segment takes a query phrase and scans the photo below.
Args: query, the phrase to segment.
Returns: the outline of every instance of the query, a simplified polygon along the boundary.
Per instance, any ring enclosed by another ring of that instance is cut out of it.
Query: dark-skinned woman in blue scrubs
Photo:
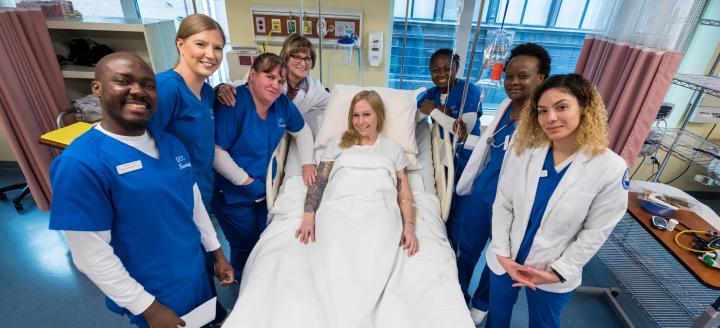
[[[285,62],[275,54],[265,53],[255,59],[248,76],[248,83],[237,87],[234,106],[225,105],[218,101],[215,105],[215,184],[212,206],[231,249],[231,264],[241,273],[251,251],[267,224],[267,206],[265,201],[266,177],[272,154],[286,131],[290,133],[298,144],[301,162],[304,168],[303,172],[313,172],[309,175],[303,174],[307,186],[314,183],[313,139],[310,127],[306,125],[298,109],[286,95],[282,93],[288,70]],[[306,170],[309,166],[313,170]]]
[[[504,100],[498,108],[494,119],[479,138],[472,134],[467,136],[465,147],[473,147],[468,163],[457,184],[455,201],[447,224],[449,236],[456,250],[459,279],[463,291],[468,295],[469,284],[474,270],[491,234],[492,205],[495,199],[499,173],[507,152],[511,144],[516,125],[516,120],[521,114],[523,107],[534,91],[549,76],[551,59],[546,50],[537,44],[527,43],[519,45],[512,49],[504,70],[505,75],[504,88],[509,99]],[[488,309],[489,295],[489,269],[485,267],[472,299],[471,316],[477,325],[483,320]]]

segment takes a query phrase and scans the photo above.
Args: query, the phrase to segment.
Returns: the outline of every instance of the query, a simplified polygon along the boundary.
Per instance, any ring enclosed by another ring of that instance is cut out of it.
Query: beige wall
[[[11,151],[10,147],[2,129],[0,127],[0,161],[16,161],[14,154]]]
[[[363,11],[362,24],[362,36],[361,43],[363,56],[365,86],[386,86],[391,41],[392,17],[392,1],[384,0],[322,0],[323,8],[344,9],[358,9]],[[236,45],[249,46],[256,45],[252,34],[251,11],[251,5],[285,5],[299,7],[299,0],[245,0],[243,1],[226,1],[226,6],[231,44]],[[323,84],[330,89],[335,83],[346,84],[359,84],[359,72],[357,62],[357,49],[353,56],[353,64],[348,66],[340,64],[339,51],[324,46],[323,51]],[[384,33],[384,50],[382,64],[378,67],[367,67],[367,40],[368,32],[380,31]],[[317,11],[317,2],[305,1],[306,11]],[[319,74],[319,68],[317,64],[311,74],[317,78]],[[271,47],[269,51],[279,53],[280,47]]]

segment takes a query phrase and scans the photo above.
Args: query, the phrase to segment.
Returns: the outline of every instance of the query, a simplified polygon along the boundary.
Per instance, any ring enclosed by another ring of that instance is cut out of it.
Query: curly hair
[[[551,65],[551,58],[548,53],[546,49],[539,45],[534,43],[524,43],[526,44],[521,44],[512,49],[510,55],[505,64],[505,68],[507,65],[514,57],[521,56],[529,56],[537,58],[539,63],[538,68],[538,73],[542,75],[546,79],[549,77]]]
[[[608,135],[607,114],[602,98],[592,83],[579,74],[566,74],[562,75],[556,75],[546,79],[542,85],[536,89],[531,98],[525,105],[520,116],[519,123],[514,142],[516,154],[520,155],[525,150],[551,144],[550,140],[538,122],[538,101],[545,92],[552,89],[557,89],[575,97],[580,107],[581,112],[580,123],[576,130],[576,142],[582,151],[591,156],[599,155],[604,152],[609,143]]]
[[[381,97],[376,91],[368,90],[364,90],[355,95],[352,99],[348,114],[348,128],[342,135],[339,145],[342,148],[348,148],[352,146],[360,144],[360,136],[353,126],[353,111],[355,106],[359,101],[364,100],[368,102],[375,113],[377,118],[377,132],[382,132],[385,119],[385,108]]]

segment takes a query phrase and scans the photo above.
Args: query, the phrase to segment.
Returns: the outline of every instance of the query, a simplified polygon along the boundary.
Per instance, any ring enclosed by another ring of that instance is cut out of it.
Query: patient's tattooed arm
[[[314,213],[318,208],[328,181],[330,173],[332,169],[334,161],[320,162],[320,163],[317,169],[317,174],[315,182],[313,185],[311,185],[307,192],[304,207],[304,211],[307,213]]]

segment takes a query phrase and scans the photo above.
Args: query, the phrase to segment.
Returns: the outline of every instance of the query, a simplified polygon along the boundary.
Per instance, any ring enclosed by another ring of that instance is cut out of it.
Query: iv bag
[[[502,88],[501,79],[503,69],[513,42],[515,32],[502,29],[489,31],[487,35],[487,46],[484,50],[483,55],[483,63],[481,77],[477,84],[484,88]]]

